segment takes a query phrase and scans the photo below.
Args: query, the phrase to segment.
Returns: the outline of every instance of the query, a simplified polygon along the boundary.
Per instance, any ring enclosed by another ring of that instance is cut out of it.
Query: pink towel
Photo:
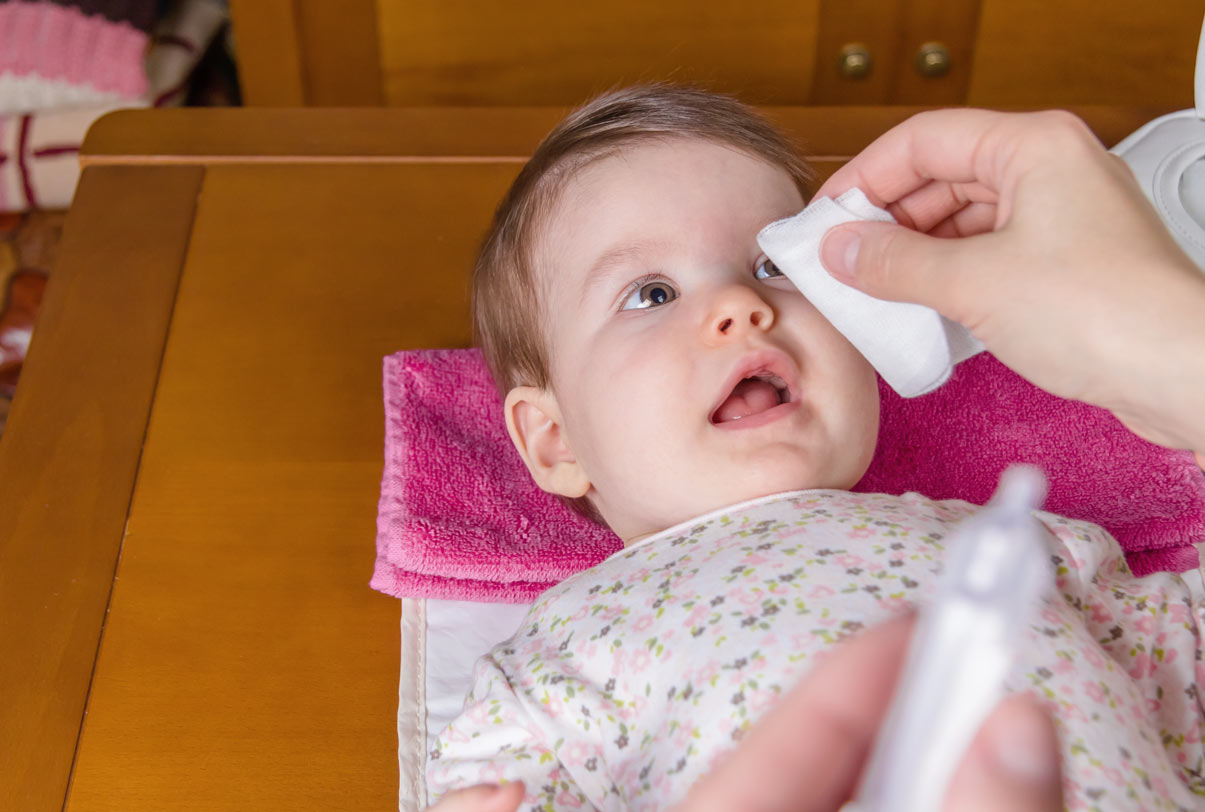
[[[559,580],[599,562],[622,546],[611,532],[582,518],[536,487],[507,437],[498,396],[478,350],[435,350],[398,353],[385,359],[386,454],[378,518],[377,559],[371,586],[392,595],[526,603]],[[1104,410],[1051,396],[1020,378],[986,353],[961,364],[947,384],[928,396],[904,401],[880,383],[883,406],[879,444],[868,473],[854,490],[893,493],[917,491],[932,497],[987,501],[1004,466],[1015,461],[1039,464],[1052,480],[1046,510],[1102,524],[1120,540],[1135,571],[1183,570],[1197,565],[1194,543],[1205,541],[1205,480],[1189,453],[1164,449],[1137,438]]]
[[[377,561],[371,585],[387,594],[507,602],[529,602],[550,586],[599,562],[623,545],[609,529],[582,518],[536,486],[506,433],[500,399],[479,350],[433,350],[397,353],[384,359],[386,432],[385,463],[378,516]]]
[[[986,353],[960,363],[945,386],[926,396],[906,401],[880,382],[882,412],[879,444],[868,472],[853,490],[864,492],[901,493],[912,489],[935,499],[957,498],[982,505],[990,498],[1002,470],[1013,462],[1033,463],[1045,470],[1050,488],[1043,510],[1101,525],[1118,539],[1133,570],[1140,575],[1156,571],[1182,571],[1197,566],[1196,542],[1205,542],[1205,477],[1190,452],[1166,449],[1135,436],[1106,410],[1047,394]]]

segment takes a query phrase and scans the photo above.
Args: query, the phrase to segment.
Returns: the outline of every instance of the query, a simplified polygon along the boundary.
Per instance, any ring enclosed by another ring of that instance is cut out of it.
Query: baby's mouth
[[[740,380],[729,395],[711,415],[711,422],[716,424],[739,420],[763,412],[790,401],[790,392],[785,382],[776,375],[769,373],[760,373]]]

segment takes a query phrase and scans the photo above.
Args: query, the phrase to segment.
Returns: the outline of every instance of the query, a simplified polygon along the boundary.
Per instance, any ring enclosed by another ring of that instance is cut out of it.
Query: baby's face
[[[588,495],[615,532],[629,542],[706,512],[753,497],[806,488],[849,488],[862,476],[872,456],[877,434],[879,407],[875,375],[866,361],[762,255],[754,237],[764,225],[802,209],[802,197],[786,172],[733,149],[698,140],[676,139],[633,147],[589,165],[568,183],[535,254],[545,296],[553,396],[561,414],[563,439],[589,483]]]

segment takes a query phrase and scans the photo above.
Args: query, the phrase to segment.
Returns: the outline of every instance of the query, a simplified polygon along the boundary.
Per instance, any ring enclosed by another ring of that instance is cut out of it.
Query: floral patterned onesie
[[[475,783],[522,779],[528,788],[524,809],[658,809],[674,804],[807,670],[821,653],[855,630],[883,621],[932,596],[947,533],[977,507],[960,501],[816,490],[781,494],[726,508],[642,540],[542,594],[515,635],[478,662],[464,713],[442,732],[429,759],[428,782],[434,796]],[[1009,685],[1042,698],[1055,713],[1063,754],[1066,801],[1071,810],[1205,810],[1205,711],[1197,685],[1205,681],[1202,646],[1205,612],[1179,575],[1132,576],[1116,541],[1096,525],[1037,513],[1050,532],[1058,587],[1030,628],[1028,647]]]

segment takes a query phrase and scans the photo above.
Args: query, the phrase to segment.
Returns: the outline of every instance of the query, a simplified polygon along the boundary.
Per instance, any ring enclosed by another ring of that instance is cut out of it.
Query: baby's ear
[[[511,439],[538,486],[548,492],[571,498],[584,496],[590,490],[590,482],[569,445],[558,403],[554,394],[548,390],[521,385],[510,390],[505,398],[504,411],[507,428]]]

